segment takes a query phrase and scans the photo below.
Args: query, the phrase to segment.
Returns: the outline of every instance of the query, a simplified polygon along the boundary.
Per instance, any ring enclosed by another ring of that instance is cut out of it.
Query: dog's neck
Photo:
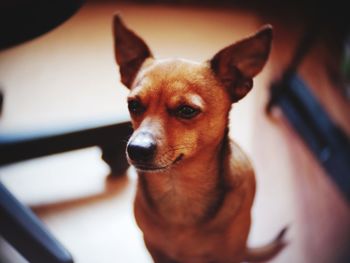
[[[138,191],[143,197],[145,205],[159,215],[166,222],[179,225],[187,225],[196,224],[204,221],[213,215],[222,201],[224,193],[223,176],[222,166],[224,152],[227,146],[227,132],[221,143],[210,148],[207,148],[198,155],[190,159],[183,161],[177,165],[166,171],[157,173],[139,173],[139,184]]]

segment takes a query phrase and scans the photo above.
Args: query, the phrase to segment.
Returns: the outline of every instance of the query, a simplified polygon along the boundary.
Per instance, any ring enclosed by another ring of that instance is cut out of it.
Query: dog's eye
[[[145,107],[137,100],[131,100],[129,101],[128,102],[128,107],[129,111],[131,114],[135,114],[137,115],[143,113],[145,111]]]
[[[193,118],[199,114],[200,112],[201,111],[190,106],[185,105],[177,108],[175,112],[176,116],[177,116],[184,119],[189,119]]]

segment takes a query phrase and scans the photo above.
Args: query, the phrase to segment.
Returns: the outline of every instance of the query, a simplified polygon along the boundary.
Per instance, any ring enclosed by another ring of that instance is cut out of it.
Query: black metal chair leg
[[[0,234],[26,258],[30,262],[70,263],[74,262],[69,252],[55,239],[31,210],[19,202],[6,188],[1,182],[0,184]]]
[[[128,162],[127,161],[125,152],[126,146],[126,139],[125,142],[122,142],[116,145],[101,146],[102,152],[102,158],[109,166],[111,170],[111,176],[119,176],[124,175],[129,166]]]
[[[125,147],[128,139],[132,132],[132,128],[129,121],[117,123],[111,122],[106,122],[98,124],[82,124],[80,128],[68,128],[57,131],[50,131],[26,134],[27,133],[15,134],[0,134],[0,166],[49,155],[85,148],[96,146],[100,147],[103,151],[103,158],[110,166],[113,172],[124,171],[127,164],[125,156]]]

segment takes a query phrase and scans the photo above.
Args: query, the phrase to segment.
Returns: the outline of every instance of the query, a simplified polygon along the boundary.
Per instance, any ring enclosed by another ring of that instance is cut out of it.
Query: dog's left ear
[[[245,96],[251,89],[253,85],[253,77],[261,71],[267,60],[271,49],[272,33],[272,26],[266,25],[255,34],[223,49],[216,54],[210,61],[211,68],[219,79],[229,91],[232,97],[233,102],[236,102]]]
[[[152,54],[147,44],[137,35],[132,31],[126,27],[118,14],[114,16],[113,22],[114,44],[116,61],[119,66],[121,80],[124,85],[130,89],[134,79],[135,79],[136,75],[143,63],[147,58],[152,57]]]

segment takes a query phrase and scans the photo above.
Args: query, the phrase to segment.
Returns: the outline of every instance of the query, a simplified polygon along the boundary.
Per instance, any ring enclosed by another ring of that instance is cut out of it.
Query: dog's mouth
[[[184,155],[185,154],[180,154],[176,159],[168,164],[164,165],[160,165],[160,166],[152,164],[144,163],[133,163],[133,166],[138,170],[144,172],[157,172],[167,170],[171,167],[179,162],[183,159]]]

